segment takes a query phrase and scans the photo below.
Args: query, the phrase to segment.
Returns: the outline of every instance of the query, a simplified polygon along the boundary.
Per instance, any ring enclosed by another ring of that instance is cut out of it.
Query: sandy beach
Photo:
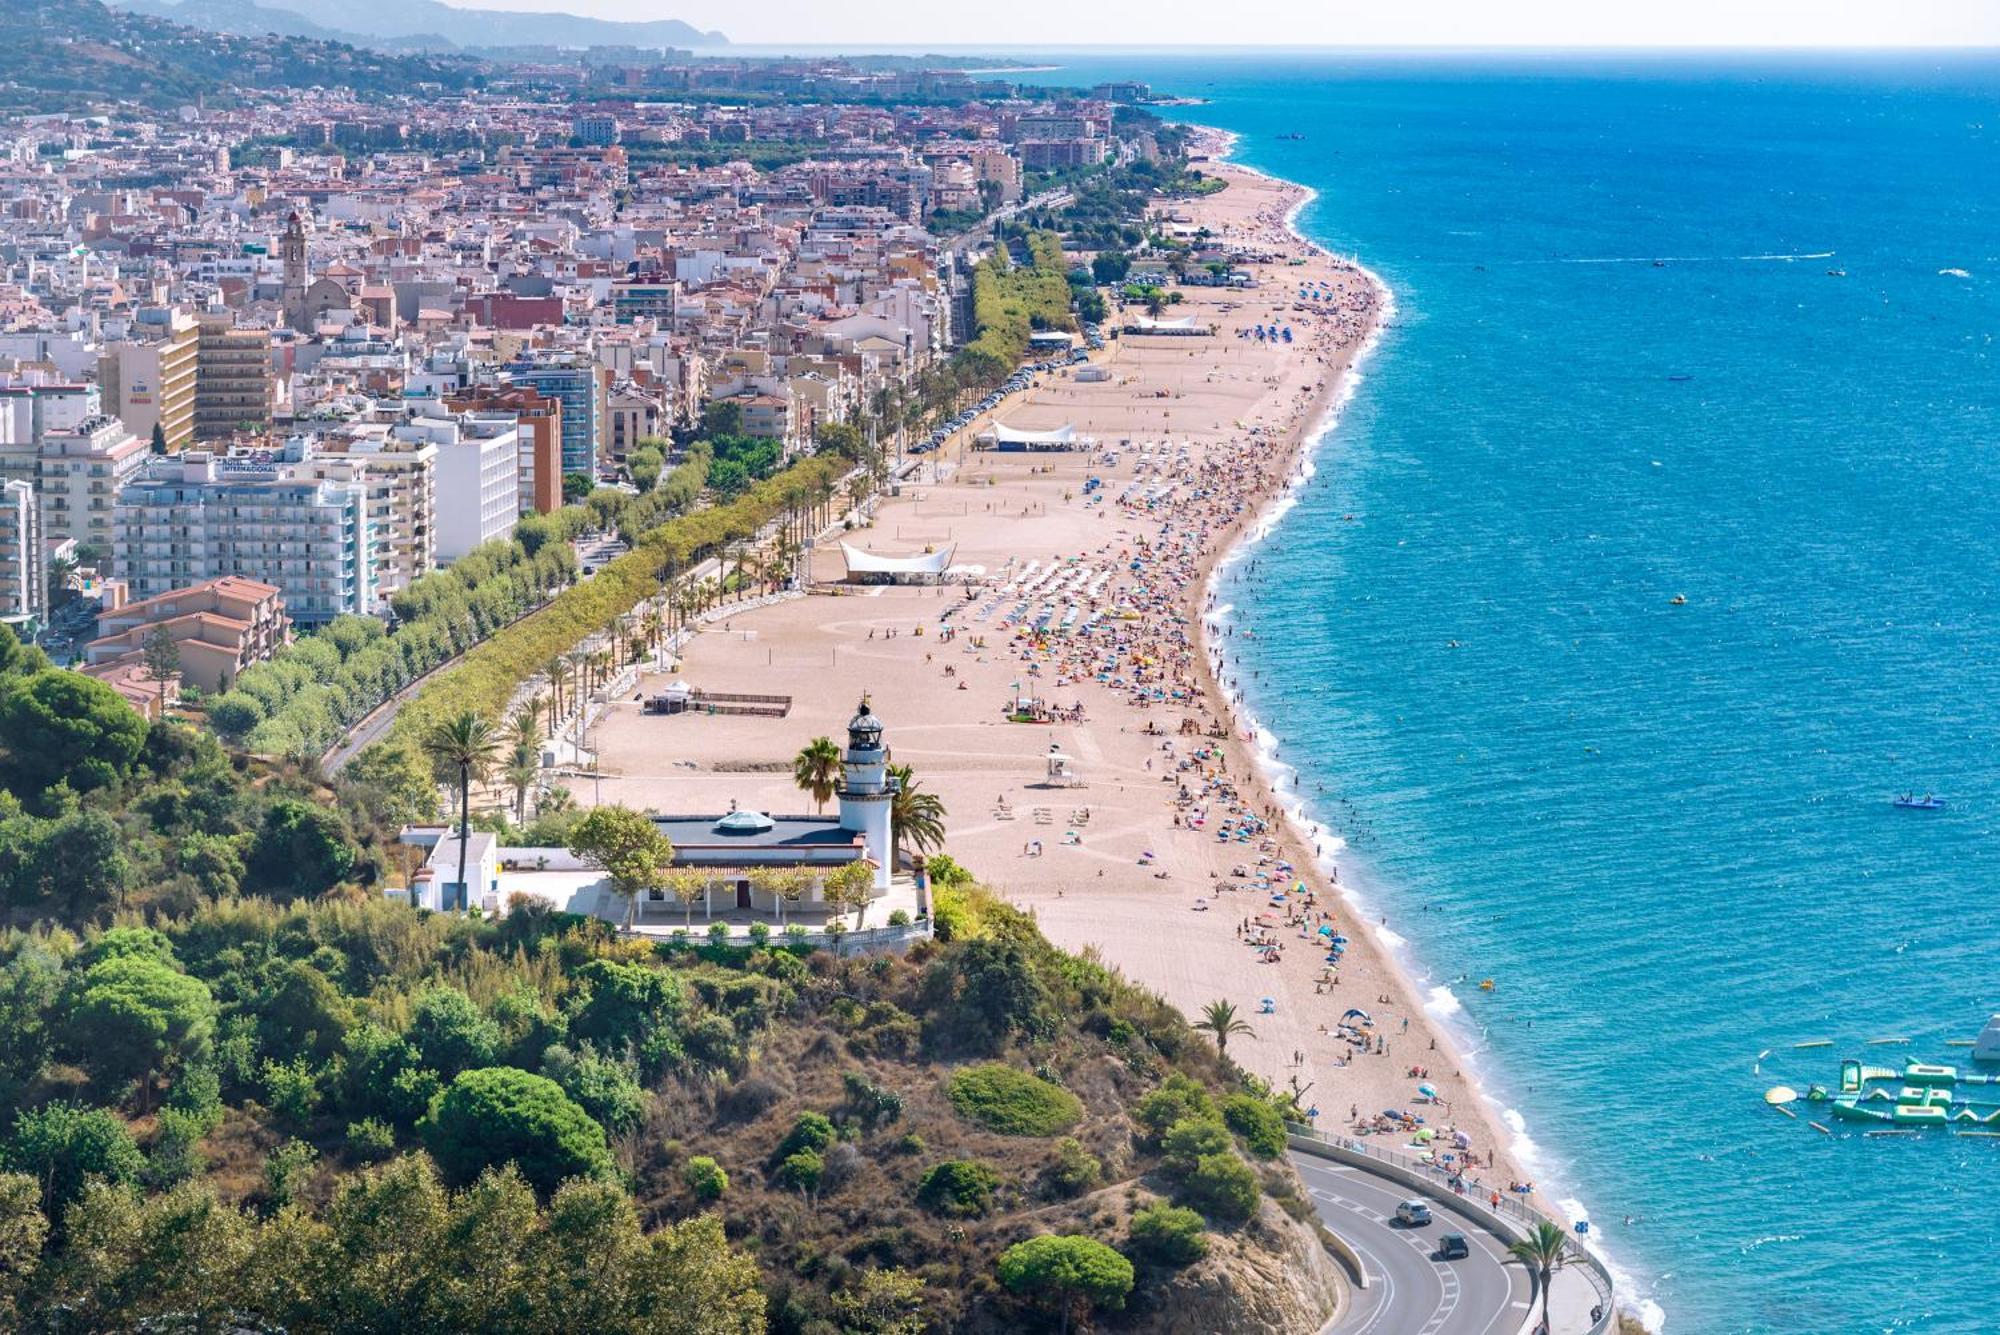
[[[837,736],[864,691],[885,723],[888,746],[948,808],[948,852],[998,892],[1032,910],[1054,943],[1090,951],[1191,1015],[1213,1000],[1230,1001],[1254,1032],[1231,1039],[1230,1055],[1281,1089],[1296,1089],[1325,1131],[1370,1127],[1384,1144],[1419,1149],[1409,1126],[1386,1127],[1385,1108],[1417,1114],[1482,1196],[1516,1180],[1505,1133],[1378,933],[1387,923],[1361,921],[1336,887],[1339,849],[1293,819],[1258,768],[1251,723],[1229,696],[1230,627],[1204,624],[1212,571],[1300,475],[1303,459],[1382,317],[1388,294],[1364,271],[1305,243],[1288,226],[1303,190],[1237,166],[1212,164],[1230,188],[1171,208],[1173,216],[1258,253],[1254,289],[1188,287],[1165,315],[1216,330],[1207,337],[1122,336],[1091,359],[1108,376],[1085,381],[1067,367],[996,411],[1007,426],[1032,431],[1071,425],[1095,447],[1068,453],[981,453],[965,432],[844,539],[885,556],[954,546],[954,564],[982,572],[970,585],[848,588],[837,542],[821,542],[810,556],[816,594],[727,617],[696,636],[680,669],[694,687],[792,696],[788,718],[645,716],[628,699],[598,728],[603,799],[664,812],[715,810],[729,802],[780,813],[811,808],[790,780],[789,759],[812,736]]]

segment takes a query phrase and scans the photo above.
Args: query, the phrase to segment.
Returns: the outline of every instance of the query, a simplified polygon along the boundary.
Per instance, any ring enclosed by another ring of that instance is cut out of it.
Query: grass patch
[[[1083,1106],[1074,1095],[1056,1085],[1001,1063],[989,1063],[962,1069],[952,1076],[948,1095],[959,1114],[991,1131],[1006,1135],[1043,1137],[1055,1135],[1074,1126],[1082,1118]]]

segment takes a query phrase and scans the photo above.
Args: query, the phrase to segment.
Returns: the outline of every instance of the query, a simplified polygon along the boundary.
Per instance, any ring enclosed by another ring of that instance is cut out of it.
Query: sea
[[[1284,516],[1219,582],[1235,628],[1232,666],[1305,813],[1342,838],[1341,880],[1388,928],[1438,1016],[1460,1036],[1531,1174],[1609,1257],[1652,1324],[1689,1332],[2000,1331],[2000,1140],[1942,1133],[1868,1139],[1801,1102],[1793,1119],[1765,1105],[1767,1089],[1836,1082],[1839,1058],[1955,1060],[2000,1002],[2000,146],[2000,61],[1989,55],[1443,55],[1227,52],[1050,56],[1049,83],[1129,77],[1201,102],[1165,114],[1236,132],[1240,159],[1316,191],[1297,223],[1311,240],[1363,262],[1393,290],[1395,313]],[[1903,792],[1943,796],[1946,811],[1895,810]]]

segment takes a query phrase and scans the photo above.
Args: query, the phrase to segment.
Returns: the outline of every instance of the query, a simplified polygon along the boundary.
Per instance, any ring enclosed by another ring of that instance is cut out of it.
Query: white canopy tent
[[[932,552],[900,557],[873,553],[842,542],[841,547],[849,582],[880,584],[918,584],[939,582],[950,567],[956,544]]]
[[[996,420],[974,438],[979,447],[1007,451],[1056,451],[1082,448],[1086,442],[1078,435],[1074,426],[1069,424],[1045,431],[1026,431],[1014,429]]]

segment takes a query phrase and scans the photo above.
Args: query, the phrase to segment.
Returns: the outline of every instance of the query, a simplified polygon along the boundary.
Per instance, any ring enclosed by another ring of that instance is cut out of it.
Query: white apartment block
[[[36,489],[42,508],[42,528],[49,539],[69,538],[108,551],[113,535],[115,512],[121,488],[141,470],[148,456],[148,444],[116,417],[101,414],[81,420],[72,428],[43,432],[39,449]]]
[[[510,535],[520,514],[520,433],[517,413],[480,410],[456,413],[427,410],[422,414],[392,427],[392,436],[435,446],[437,453],[434,513],[436,554],[441,564],[456,560],[483,544]]]
[[[27,639],[47,620],[47,589],[43,558],[44,554],[39,509],[32,485],[11,479],[0,485],[0,622],[13,627],[20,638]]]

